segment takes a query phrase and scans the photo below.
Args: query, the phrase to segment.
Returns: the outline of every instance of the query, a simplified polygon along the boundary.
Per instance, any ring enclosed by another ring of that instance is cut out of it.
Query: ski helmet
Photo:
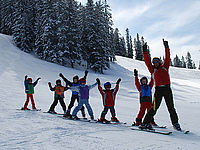
[[[57,80],[56,81],[57,86],[59,84],[61,84],[61,80],[59,79]]]
[[[145,76],[140,79],[140,82],[143,86],[142,80],[145,79],[146,81],[146,85],[148,82],[147,76],[146,78]]]
[[[27,80],[29,82],[27,83],[32,82],[32,78],[28,78]]]
[[[107,88],[111,88],[111,83],[110,82],[106,82],[104,85],[105,90]]]
[[[156,57],[154,57],[152,61],[153,64],[157,63],[161,64],[161,62],[160,58]]]
[[[80,84],[85,83],[86,83],[86,79],[84,78],[82,78],[79,80]]]

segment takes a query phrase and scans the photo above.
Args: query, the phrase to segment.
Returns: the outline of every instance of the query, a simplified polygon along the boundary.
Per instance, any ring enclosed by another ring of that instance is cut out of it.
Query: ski
[[[59,113],[55,112],[57,113],[44,112],[42,113],[46,113],[54,115],[65,115],[63,113]]]
[[[27,111],[41,111],[41,109],[27,109],[25,110],[21,109],[17,109],[15,110]]]
[[[59,116],[57,117],[67,120],[80,121],[86,122],[90,122],[91,121],[86,118],[73,119],[69,117]]]
[[[135,130],[140,131],[149,132],[158,134],[167,135],[171,135],[172,133],[173,132],[165,131],[158,131],[154,129],[154,130],[143,129],[137,128],[139,127],[135,128],[137,127],[131,127],[131,130]]]

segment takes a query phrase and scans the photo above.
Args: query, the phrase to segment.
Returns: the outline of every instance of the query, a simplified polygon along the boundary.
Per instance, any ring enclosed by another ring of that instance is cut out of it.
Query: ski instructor
[[[141,128],[145,128],[152,129],[152,127],[150,124],[150,123],[157,111],[161,103],[163,96],[165,99],[165,100],[168,110],[169,111],[172,124],[175,129],[180,131],[181,130],[180,125],[178,122],[178,117],[174,106],[173,97],[172,91],[170,85],[169,69],[170,63],[170,51],[169,47],[168,42],[163,39],[163,43],[165,48],[165,57],[164,64],[162,64],[160,59],[158,57],[154,57],[152,63],[151,62],[149,55],[147,51],[147,46],[146,42],[143,46],[143,52],[145,63],[155,82],[155,91],[152,108],[149,111],[146,115],[144,119],[143,124],[141,127]]]

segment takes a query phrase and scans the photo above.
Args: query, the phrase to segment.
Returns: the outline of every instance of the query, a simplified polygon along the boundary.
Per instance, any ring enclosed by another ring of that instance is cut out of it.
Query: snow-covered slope
[[[31,55],[23,52],[16,48],[12,43],[12,37],[7,36],[0,34],[0,149],[59,149],[111,149],[131,149],[150,149],[154,150],[161,149],[199,149],[200,145],[200,130],[199,126],[200,122],[199,118],[200,100],[199,101],[200,93],[200,71],[175,68],[171,67],[170,71],[175,104],[180,120],[181,128],[191,130],[191,133],[187,135],[175,132],[171,136],[166,136],[149,133],[133,131],[126,127],[110,125],[95,124],[61,119],[54,115],[42,113],[43,111],[47,111],[53,100],[53,92],[49,91],[47,83],[50,81],[54,84],[56,79],[59,79],[58,75],[61,71],[70,81],[74,75],[83,76],[84,71],[77,70],[64,67],[37,59]],[[116,112],[119,120],[127,122],[129,126],[134,121],[139,109],[138,92],[135,87],[134,83],[133,70],[136,67],[139,71],[140,77],[145,75],[149,77],[149,73],[144,63],[139,61],[131,60],[127,58],[117,57],[117,62],[110,65],[111,69],[106,71],[104,75],[89,72],[87,80],[88,85],[94,83],[96,78],[100,78],[101,82],[111,81],[114,84],[119,77],[123,79],[122,80],[116,102]],[[38,77],[42,78],[36,87],[34,96],[37,108],[42,108],[41,112],[27,112],[15,110],[22,107],[25,101],[24,87],[23,82],[25,75],[29,75],[34,80]],[[101,97],[97,88],[93,88],[90,94],[90,102],[97,119],[103,109]],[[173,130],[171,126],[169,117],[164,100],[155,118],[157,124],[166,125]],[[68,106],[71,94],[68,90],[65,94],[65,101]],[[56,108],[56,112],[63,112],[59,104]],[[110,119],[109,112],[106,117]]]

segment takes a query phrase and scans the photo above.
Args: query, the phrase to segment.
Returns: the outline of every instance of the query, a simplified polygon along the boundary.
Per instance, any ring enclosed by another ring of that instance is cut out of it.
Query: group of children
[[[111,89],[111,83],[107,81],[104,85],[104,90],[101,86],[100,80],[97,78],[95,83],[92,85],[86,85],[86,80],[88,72],[86,69],[84,77],[80,79],[77,75],[73,77],[73,81],[72,82],[65,78],[63,74],[61,73],[58,75],[66,82],[65,86],[62,85],[60,79],[56,80],[56,84],[53,88],[50,81],[48,84],[51,91],[55,91],[54,98],[54,100],[48,112],[51,113],[56,113],[54,109],[58,102],[59,101],[61,105],[64,112],[64,117],[67,117],[73,119],[79,119],[77,116],[78,111],[81,110],[82,116],[84,118],[86,117],[85,112],[85,108],[83,105],[85,104],[86,107],[90,116],[91,120],[95,120],[94,119],[93,111],[89,103],[89,91],[93,88],[98,84],[98,89],[102,97],[104,108],[102,112],[100,117],[99,122],[106,123],[110,121],[104,119],[109,109],[111,113],[111,121],[115,122],[119,122],[120,121],[116,118],[115,107],[114,109],[116,95],[118,91],[119,87],[120,79],[117,80],[116,85],[114,89]],[[142,119],[145,113],[145,112],[147,108],[147,112],[152,106],[151,89],[153,86],[153,81],[151,80],[149,85],[148,86],[148,81],[146,77],[141,78],[140,83],[138,77],[138,72],[135,68],[134,72],[135,78],[135,83],[137,88],[140,93],[140,111],[136,119],[136,120],[137,121],[132,124],[138,126],[142,123]],[[25,80],[24,82],[27,95],[27,99],[23,108],[21,109],[26,110],[28,110],[27,106],[29,101],[29,98],[31,98],[32,105],[32,109],[36,111],[36,109],[33,97],[34,92],[34,88],[40,79],[39,77],[33,84],[31,78],[27,78],[27,76],[25,76]],[[64,100],[64,92],[68,90],[69,88],[72,92],[71,100],[67,109]],[[77,100],[78,104],[72,112],[72,114],[71,115],[71,110],[76,100]],[[154,121],[153,120],[151,124],[156,125]]]
[[[134,72],[135,80],[135,84],[140,94],[140,110],[135,123],[134,121],[133,125],[140,126],[141,129],[152,129],[152,125],[157,127],[157,125],[154,121],[154,117],[161,103],[163,96],[170,114],[171,121],[174,128],[180,131],[181,129],[180,125],[178,121],[178,116],[175,109],[174,104],[172,91],[170,85],[169,69],[170,63],[170,51],[169,47],[168,42],[163,39],[163,44],[165,48],[165,60],[163,64],[157,56],[153,58],[152,63],[148,51],[148,47],[146,43],[143,46],[143,54],[146,66],[151,74],[151,80],[149,84],[146,77],[142,77],[139,82],[138,76],[138,72],[135,68]],[[50,82],[49,84],[50,90],[55,92],[54,101],[49,110],[50,113],[55,113],[54,109],[58,102],[59,101],[64,111],[65,117],[70,117],[73,119],[78,119],[77,113],[80,109],[84,118],[85,118],[85,110],[83,105],[84,103],[92,120],[94,118],[93,111],[88,101],[89,97],[89,91],[98,84],[98,88],[102,96],[104,107],[99,120],[101,122],[107,122],[105,116],[109,110],[109,108],[112,116],[111,120],[113,121],[120,122],[116,117],[115,110],[114,108],[116,95],[118,91],[119,87],[120,79],[116,82],[116,87],[113,89],[111,89],[111,83],[107,81],[104,85],[104,89],[102,89],[100,81],[97,77],[96,83],[92,85],[86,85],[86,78],[89,71],[85,71],[85,76],[79,80],[78,76],[73,76],[73,82],[71,82],[64,77],[60,72],[59,76],[67,83],[65,87],[61,85],[61,80],[56,80],[56,85],[53,89]],[[39,78],[32,84],[32,79],[25,76],[25,88],[27,95],[27,99],[23,108],[23,110],[29,109],[27,107],[30,97],[32,104],[32,108],[36,110],[35,104],[33,99],[34,89],[37,83],[41,79]],[[72,90],[72,95],[70,103],[67,110],[64,101],[64,91],[68,90],[68,89]],[[71,116],[70,111],[73,106],[76,99],[78,101],[78,105],[73,111]],[[155,81],[155,91],[154,98],[152,104],[152,94],[151,90],[154,84]],[[147,110],[147,114],[144,116],[146,110]],[[143,116],[144,120],[142,122]]]

